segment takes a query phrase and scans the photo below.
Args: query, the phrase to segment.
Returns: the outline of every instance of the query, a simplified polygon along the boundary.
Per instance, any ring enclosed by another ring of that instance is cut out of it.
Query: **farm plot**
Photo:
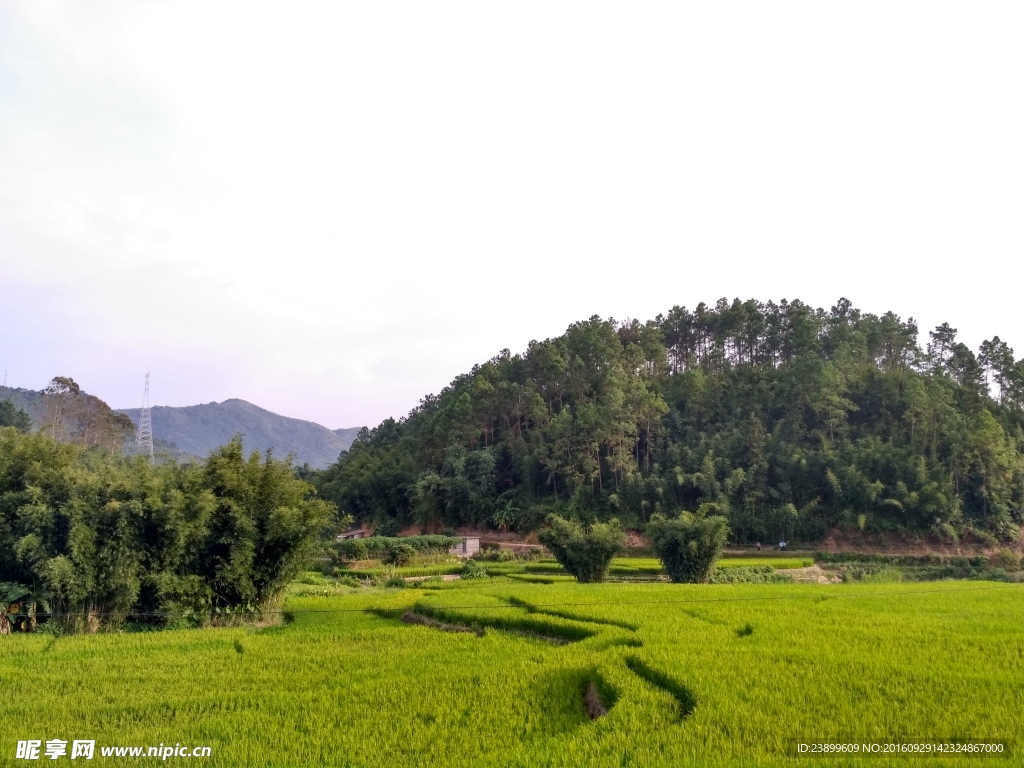
[[[792,569],[810,566],[814,564],[813,558],[805,557],[744,557],[740,558],[722,558],[715,564],[718,569],[759,567],[768,566],[775,569]],[[665,571],[660,561],[656,558],[640,558],[620,557],[612,560],[609,572],[609,577],[648,577],[664,575]],[[541,560],[524,564],[500,564],[496,567],[489,565],[488,570],[497,573],[507,573],[519,571],[536,574],[561,574],[566,572],[555,559],[546,558]]]
[[[358,590],[342,596],[292,598],[292,623],[264,629],[214,629],[67,637],[11,636],[0,642],[0,679],[4,680],[5,704],[0,710],[0,756],[12,759],[18,738],[96,739],[98,744],[183,744],[212,746],[204,765],[491,766],[792,766],[791,739],[996,739],[1019,744],[1024,733],[1019,714],[1024,701],[1024,586],[989,583],[795,585],[537,584],[495,579],[446,589]],[[928,759],[914,765],[1011,765],[1015,760]],[[840,758],[807,761],[817,765],[861,765],[860,761]],[[904,765],[906,761],[875,758],[872,766]]]

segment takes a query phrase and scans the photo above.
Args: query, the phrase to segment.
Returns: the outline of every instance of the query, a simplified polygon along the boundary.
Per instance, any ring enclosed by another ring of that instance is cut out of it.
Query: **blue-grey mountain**
[[[205,458],[212,450],[229,442],[235,434],[242,433],[245,451],[272,449],[275,455],[282,458],[291,453],[297,464],[307,463],[314,468],[324,468],[336,461],[340,453],[350,447],[359,431],[359,427],[332,430],[316,423],[279,415],[240,399],[230,399],[223,402],[181,407],[156,406],[151,409],[154,438],[182,452]],[[140,409],[118,409],[137,424]]]

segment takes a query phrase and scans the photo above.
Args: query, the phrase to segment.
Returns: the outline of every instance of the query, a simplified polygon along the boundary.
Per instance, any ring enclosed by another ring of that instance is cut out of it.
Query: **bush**
[[[251,606],[273,608],[290,582],[310,563],[319,563],[322,532],[336,523],[337,508],[315,497],[312,486],[297,479],[290,463],[257,453],[245,455],[240,436],[201,462],[155,465],[140,457],[120,457],[57,442],[42,434],[23,435],[3,427],[0,436],[0,554],[0,583],[33,585],[28,609],[46,599],[55,614],[92,617],[66,623],[68,629],[99,630],[101,624],[113,628],[131,614],[153,618],[188,611],[207,614]],[[34,624],[30,615],[18,624]]]
[[[890,565],[900,567],[949,566],[956,567],[984,567],[987,563],[987,559],[980,556],[947,556],[935,554],[915,555],[896,555],[849,553],[828,553],[820,552],[815,554],[815,561],[839,565],[855,563],[882,565]]]
[[[368,586],[385,586],[397,579],[404,583],[404,579],[397,577],[397,568],[393,565],[386,565],[379,571],[371,573],[368,579],[364,583]]]
[[[1020,558],[1014,552],[1005,547],[1000,549],[995,553],[988,557],[988,565],[992,568],[998,568],[1007,571],[1015,571],[1020,569],[1021,562]]]
[[[677,583],[707,583],[711,577],[716,561],[720,558],[730,531],[726,518],[716,515],[707,516],[683,511],[678,518],[672,519],[660,514],[653,515],[646,529],[656,552],[671,580]]]
[[[470,559],[466,563],[461,572],[461,579],[481,579],[488,578],[488,575],[484,567],[474,560]]]
[[[416,555],[416,549],[407,544],[401,543],[394,543],[387,548],[383,559],[385,563],[400,566],[407,565]]]
[[[897,567],[887,566],[882,566],[873,572],[862,576],[861,581],[868,583],[897,583],[903,581],[903,571]]]
[[[625,536],[616,519],[605,523],[594,523],[587,529],[575,521],[570,521],[553,514],[546,518],[550,527],[539,534],[539,538],[565,570],[580,582],[585,583],[602,581],[606,577],[612,558],[623,549]]]
[[[500,548],[495,545],[489,545],[474,556],[474,559],[482,561],[503,563],[508,562],[531,561],[543,556],[542,550],[537,547],[533,547],[516,550],[508,548]]]
[[[352,561],[365,560],[368,556],[366,543],[362,540],[354,539],[340,541],[334,546],[340,561]]]
[[[755,583],[759,584],[772,583],[791,583],[792,579],[787,575],[776,572],[771,566],[751,566],[749,567],[736,567],[717,569],[709,576],[708,583],[717,584],[732,584],[743,583],[748,584]]]
[[[406,537],[392,537],[374,536],[360,541],[366,546],[367,557],[383,559],[388,551],[393,545],[402,544],[412,547],[418,554],[442,554],[447,553],[450,547],[459,543],[459,538],[435,535],[422,535]]]

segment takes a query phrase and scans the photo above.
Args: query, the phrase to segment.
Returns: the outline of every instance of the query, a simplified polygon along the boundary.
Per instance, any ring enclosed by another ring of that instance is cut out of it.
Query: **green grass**
[[[544,575],[564,575],[565,571],[555,559],[547,558],[530,562],[488,562],[482,563],[490,575],[501,575],[521,573]],[[614,558],[608,575],[612,578],[649,578],[664,575],[663,567],[657,558]],[[718,568],[741,567],[768,565],[778,569],[798,568],[813,565],[813,558],[750,557],[736,558],[727,557],[718,562]],[[395,568],[395,575],[402,577],[444,575],[460,573],[464,564],[460,562],[441,562],[434,564],[417,564]],[[340,576],[346,575],[364,579],[380,574],[385,569],[381,564],[362,568],[336,568],[336,574]]]
[[[770,566],[776,569],[792,569],[813,566],[814,562],[813,558],[807,557],[788,557],[784,558],[778,557],[727,557],[718,561],[717,568],[763,566]]]
[[[444,575],[460,573],[464,564],[458,561],[453,563],[443,563],[394,567],[395,575],[401,577]],[[334,571],[340,576],[348,575],[358,578],[369,578],[384,572],[385,566],[375,566],[366,568],[339,568]]]
[[[0,672],[4,703],[0,710],[0,764],[12,763],[17,739],[96,739],[98,745],[207,744],[214,749],[204,766],[794,766],[786,753],[790,739],[988,738],[1024,745],[1024,723],[1020,716],[1024,681],[1024,585],[968,582],[814,585],[720,585],[528,583],[499,578],[442,590],[353,589],[334,597],[291,597],[294,622],[278,627],[189,630],[51,638],[32,634],[0,638]],[[441,622],[488,626],[484,637],[401,623],[398,616],[417,605]],[[607,715],[591,722],[584,711],[581,692],[596,675],[614,703]],[[914,766],[1013,766],[1014,760],[923,760]],[[815,765],[867,766],[863,761],[839,758],[807,761]],[[871,767],[908,765],[885,757],[870,760]],[[103,764],[153,764],[105,758]]]
[[[614,558],[609,569],[609,577],[647,577],[663,575],[664,571],[662,564],[657,558]],[[805,557],[728,557],[720,559],[716,565],[720,568],[762,566],[766,565],[778,569],[788,569],[806,567],[814,564],[813,558]],[[548,558],[523,564],[515,563],[504,563],[488,564],[488,571],[492,573],[509,573],[522,572],[538,574],[561,574],[565,572],[556,560]]]

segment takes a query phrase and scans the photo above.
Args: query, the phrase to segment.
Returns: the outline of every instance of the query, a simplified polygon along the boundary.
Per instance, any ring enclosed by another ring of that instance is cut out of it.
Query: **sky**
[[[55,375],[68,375],[115,407],[138,407],[147,370],[153,404],[181,406],[240,397],[273,411],[335,428],[368,425],[406,414],[422,398],[506,347],[515,353],[592,315],[647,320],[672,308],[725,298],[798,299],[827,309],[843,295],[864,311],[915,317],[923,331],[948,321],[971,347],[997,334],[1024,356],[1024,315],[1020,311],[1024,222],[1024,5],[1018,2],[529,2],[192,2],[0,0],[0,366],[11,386],[40,389]]]

